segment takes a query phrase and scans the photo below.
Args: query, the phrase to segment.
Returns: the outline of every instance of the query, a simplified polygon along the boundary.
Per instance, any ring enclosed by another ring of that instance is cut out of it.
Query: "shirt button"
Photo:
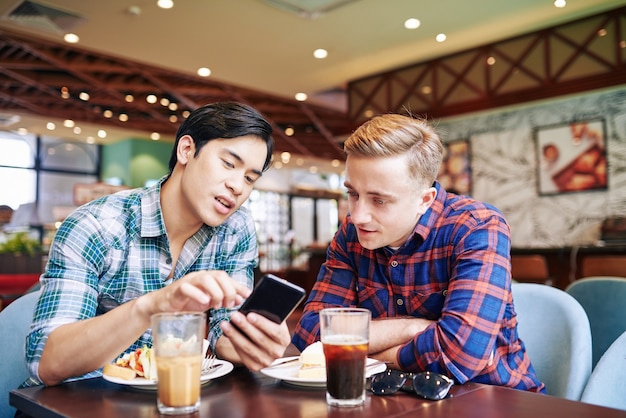
[[[172,263],[172,260],[169,256],[166,260],[166,264],[168,264],[168,265]]]
[[[394,261],[391,262],[391,266],[393,267],[397,267],[398,266],[398,262],[394,260]]]
[[[444,295],[442,296],[447,296],[448,292],[448,291],[446,288],[445,290],[443,290],[442,294]]]
[[[396,301],[397,305],[402,306],[404,303],[402,299],[400,298],[399,297]]]

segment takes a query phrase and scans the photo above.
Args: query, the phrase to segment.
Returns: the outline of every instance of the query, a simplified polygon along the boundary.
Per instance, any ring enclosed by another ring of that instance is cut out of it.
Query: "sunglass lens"
[[[406,380],[406,373],[396,370],[389,369],[384,372],[379,373],[371,377],[371,383],[370,390],[377,395],[390,395],[396,393],[403,385]]]
[[[430,372],[422,372],[413,376],[413,387],[416,394],[430,400],[440,400],[445,398],[453,385],[453,381],[446,376]]]

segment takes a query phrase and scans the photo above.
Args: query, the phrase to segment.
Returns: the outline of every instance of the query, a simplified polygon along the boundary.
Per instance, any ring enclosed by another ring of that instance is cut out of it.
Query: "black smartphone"
[[[262,277],[254,288],[250,296],[244,301],[239,310],[244,314],[251,312],[257,313],[277,323],[281,323],[292,313],[305,297],[306,293],[304,289],[286,280],[271,274],[267,274]]]

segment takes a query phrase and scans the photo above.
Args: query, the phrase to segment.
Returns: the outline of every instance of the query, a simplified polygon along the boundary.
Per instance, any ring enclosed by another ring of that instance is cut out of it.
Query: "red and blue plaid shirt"
[[[430,209],[421,217],[411,237],[396,251],[386,248],[367,250],[359,244],[356,231],[349,215],[332,241],[327,253],[327,260],[321,269],[293,338],[293,342],[300,350],[319,339],[319,309],[334,306],[356,306],[370,309],[373,318],[412,316],[436,321],[398,350],[397,362],[403,369],[416,372],[428,370],[448,375],[461,384],[468,381],[506,386],[529,391],[544,392],[544,385],[537,378],[517,332],[517,325],[511,291],[510,258],[510,230],[504,216],[494,207],[469,198],[446,193],[436,182],[437,197]]]

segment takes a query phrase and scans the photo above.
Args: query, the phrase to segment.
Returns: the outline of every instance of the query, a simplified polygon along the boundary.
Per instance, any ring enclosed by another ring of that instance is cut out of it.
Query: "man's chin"
[[[383,247],[384,245],[380,243],[380,241],[376,239],[366,238],[362,237],[357,233],[359,244],[364,248],[370,250],[375,250],[375,249]]]
[[[213,227],[217,227],[224,223],[232,214],[233,213],[229,213],[226,215],[218,214],[214,214],[209,217],[205,218],[205,219],[204,223],[208,226]]]

